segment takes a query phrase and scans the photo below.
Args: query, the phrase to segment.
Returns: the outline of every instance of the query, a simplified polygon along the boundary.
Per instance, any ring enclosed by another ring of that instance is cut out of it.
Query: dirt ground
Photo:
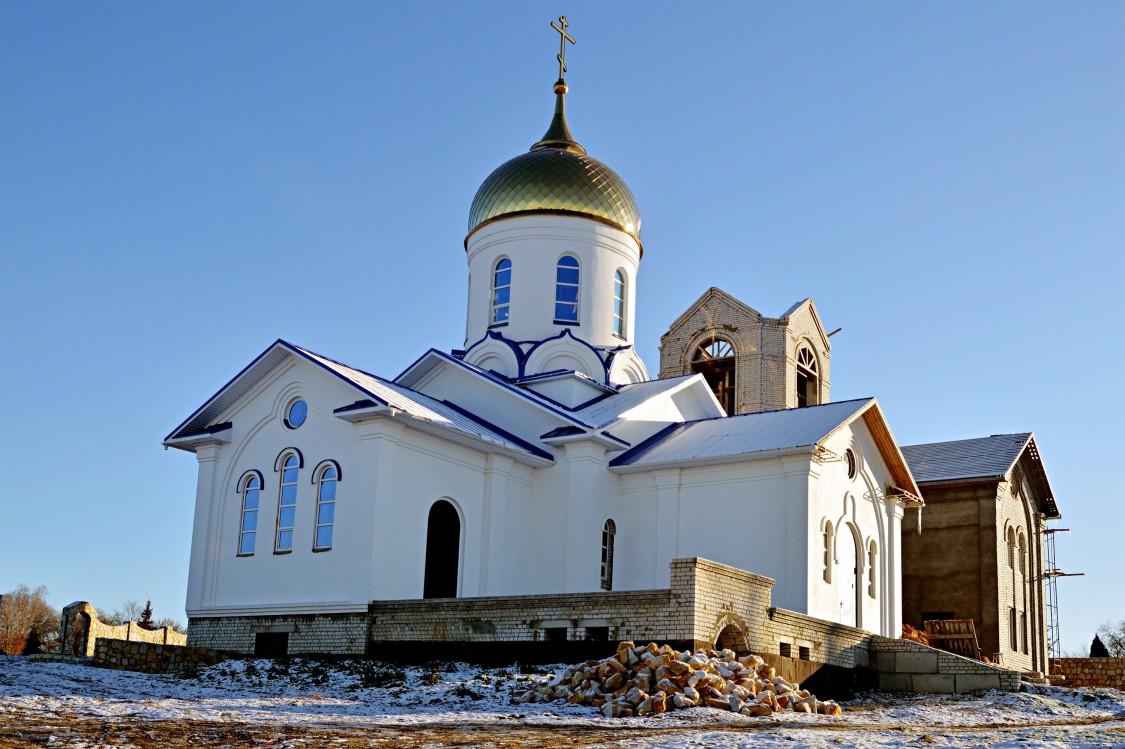
[[[681,727],[639,727],[603,728],[577,724],[526,725],[512,717],[499,717],[494,725],[431,724],[424,727],[333,725],[329,723],[317,726],[259,725],[227,722],[155,720],[109,721],[78,716],[62,717],[17,709],[0,718],[0,749],[41,746],[90,747],[127,747],[138,749],[197,749],[204,746],[243,747],[326,747],[352,748],[436,749],[440,747],[488,747],[498,749],[558,749],[606,745],[626,747],[634,741],[676,746],[689,735],[708,733],[745,733],[780,730],[776,724],[763,722],[761,726],[702,725],[695,723]],[[1003,738],[1019,741],[1015,734],[1037,728],[1077,728],[1072,739],[1083,740],[1081,727],[1099,728],[1100,746],[1110,736],[1110,746],[1125,746],[1125,728],[1120,717],[1044,721],[1020,726],[1003,725],[943,726],[938,729],[886,725],[826,727],[822,724],[787,723],[782,731],[792,732],[795,745],[801,745],[800,731],[839,732],[838,744],[851,745],[857,733],[876,732],[898,734],[896,744],[922,746],[934,742],[930,730],[947,735],[989,733],[989,743]]]

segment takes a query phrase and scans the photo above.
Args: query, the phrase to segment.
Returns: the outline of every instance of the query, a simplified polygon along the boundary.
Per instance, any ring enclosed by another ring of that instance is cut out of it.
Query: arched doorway
[[[451,503],[445,500],[438,500],[429,511],[425,561],[424,598],[451,598],[457,596],[460,549],[460,518],[456,509]]]
[[[859,585],[859,567],[861,558],[854,533],[850,527],[845,524],[838,535],[838,544],[839,572],[837,584],[840,612],[839,623],[856,627],[860,627],[858,598],[860,590]]]

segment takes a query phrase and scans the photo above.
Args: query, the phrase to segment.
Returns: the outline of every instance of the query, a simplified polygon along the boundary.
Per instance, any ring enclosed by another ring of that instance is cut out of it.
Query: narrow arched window
[[[290,454],[284,461],[282,465],[276,535],[275,540],[275,552],[287,552],[293,550],[293,535],[296,515],[297,489],[300,460],[295,454]]]
[[[626,337],[626,322],[625,318],[626,312],[626,285],[624,272],[619,270],[615,273],[614,296],[614,313],[613,332],[622,338]]]
[[[331,549],[333,542],[334,512],[335,508],[338,473],[334,466],[329,465],[319,473],[316,512],[316,525],[314,535],[314,550],[321,551]]]
[[[801,407],[818,404],[818,368],[815,356],[807,346],[802,346],[797,352],[797,368],[796,391],[797,406]]]
[[[877,563],[877,543],[873,540],[869,543],[868,554],[868,565],[869,571],[868,582],[868,594],[870,598],[876,598],[877,594],[877,579],[876,575]]]
[[[575,257],[567,255],[560,258],[557,264],[555,312],[554,319],[556,323],[577,323],[579,319],[579,296],[580,274],[579,262]]]
[[[252,472],[243,482],[240,491],[242,498],[242,505],[238,546],[238,555],[243,556],[254,555],[255,549],[257,520],[261,488],[261,480],[256,472]]]
[[[1018,570],[1021,575],[1025,575],[1027,566],[1026,563],[1026,541],[1022,530],[1019,534],[1017,544]]]
[[[1007,538],[1006,536],[1007,543],[1008,563],[1010,568],[1014,570],[1015,568],[1015,529],[1009,528],[1007,532]]]
[[[601,589],[608,591],[612,589],[614,547],[616,528],[614,521],[610,519],[604,523],[602,535],[600,583]]]
[[[505,323],[509,320],[511,285],[512,261],[508,258],[503,258],[496,264],[492,278],[491,313],[490,324],[496,324]]]
[[[833,560],[834,530],[831,522],[826,522],[823,534],[823,578],[825,582],[831,584],[832,582]]]

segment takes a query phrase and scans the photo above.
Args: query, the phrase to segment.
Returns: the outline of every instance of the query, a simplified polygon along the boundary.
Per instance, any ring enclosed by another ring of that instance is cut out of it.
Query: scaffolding
[[[1047,592],[1048,626],[1048,650],[1049,658],[1053,660],[1059,658],[1061,654],[1061,639],[1059,625],[1059,612],[1056,580],[1061,577],[1081,576],[1085,573],[1064,573],[1056,565],[1055,535],[1059,533],[1070,533],[1069,529],[1063,528],[1043,528],[1046,563],[1044,574]]]

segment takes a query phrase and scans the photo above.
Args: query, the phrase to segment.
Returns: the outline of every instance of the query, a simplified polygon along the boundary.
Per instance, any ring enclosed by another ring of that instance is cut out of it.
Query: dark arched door
[[[426,547],[424,593],[424,598],[456,598],[459,564],[460,519],[456,509],[449,501],[440,500],[431,507],[429,514]]]

